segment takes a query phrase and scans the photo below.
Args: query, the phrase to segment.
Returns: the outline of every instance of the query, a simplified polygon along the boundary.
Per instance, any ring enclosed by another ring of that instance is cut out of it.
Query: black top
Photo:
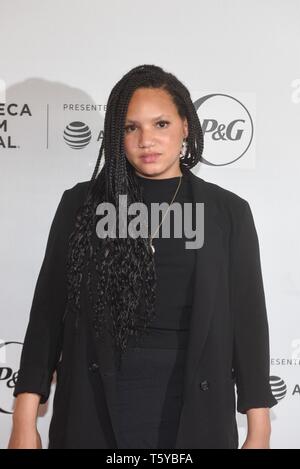
[[[192,239],[185,236],[183,210],[182,214],[182,237],[174,238],[174,217],[170,209],[170,238],[162,237],[162,225],[153,240],[155,264],[157,279],[156,317],[148,328],[148,334],[143,336],[137,345],[135,336],[130,336],[128,349],[123,357],[121,369],[118,373],[118,405],[117,410],[120,423],[119,448],[170,448],[174,445],[181,403],[185,352],[188,336],[192,299],[195,249],[185,249],[185,241]],[[149,231],[152,235],[161,221],[162,214],[158,223],[151,231],[151,202],[165,202],[170,203],[176,191],[180,176],[158,180],[137,176],[143,189],[143,198],[148,210]],[[187,178],[184,174],[174,202],[184,203],[192,202],[192,192]]]
[[[142,338],[141,346],[165,348],[185,348],[187,339],[192,301],[192,279],[195,256],[195,249],[185,249],[185,242],[190,239],[185,236],[184,224],[190,223],[190,218],[187,211],[185,216],[189,219],[184,222],[183,203],[192,203],[192,197],[191,188],[188,181],[187,176],[183,175],[181,183],[174,202],[178,202],[182,208],[182,237],[174,237],[174,219],[172,210],[169,211],[170,219],[170,237],[163,237],[163,227],[168,219],[168,214],[153,239],[155,251],[154,255],[157,279],[157,290],[156,317],[148,328],[148,334]],[[175,177],[164,179],[153,179],[137,176],[142,188],[144,202],[147,206],[149,216],[148,221],[149,231],[153,235],[162,219],[162,213],[158,222],[151,230],[151,203],[171,202],[177,189],[180,177]],[[136,345],[135,337],[131,336],[129,345]]]

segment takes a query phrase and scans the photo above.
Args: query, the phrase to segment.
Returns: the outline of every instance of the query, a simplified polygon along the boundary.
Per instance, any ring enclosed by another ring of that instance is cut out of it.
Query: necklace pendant
[[[152,240],[150,243],[151,250],[152,248],[152,253],[154,254],[155,253],[155,249],[152,243]]]

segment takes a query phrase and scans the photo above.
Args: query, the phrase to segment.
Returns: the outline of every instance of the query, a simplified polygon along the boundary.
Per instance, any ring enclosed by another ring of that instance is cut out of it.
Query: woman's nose
[[[143,130],[140,132],[139,141],[139,146],[143,146],[141,147],[152,145],[153,143],[153,134],[151,130]]]

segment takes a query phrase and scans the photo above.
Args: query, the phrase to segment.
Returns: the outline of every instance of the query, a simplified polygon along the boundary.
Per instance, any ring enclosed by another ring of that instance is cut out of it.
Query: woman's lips
[[[144,163],[151,163],[156,161],[160,155],[161,154],[151,154],[147,155],[142,155],[141,158]]]

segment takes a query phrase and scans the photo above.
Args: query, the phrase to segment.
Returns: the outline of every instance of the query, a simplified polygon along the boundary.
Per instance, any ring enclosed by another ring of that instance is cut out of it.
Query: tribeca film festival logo
[[[6,86],[4,80],[0,79],[0,149],[18,149],[21,147],[15,144],[12,136],[9,132],[8,118],[14,118],[28,116],[33,117],[28,104],[6,103]]]
[[[0,409],[0,413],[7,414],[12,414],[13,394],[18,374],[20,359],[23,343],[14,341],[6,341],[0,340]]]

